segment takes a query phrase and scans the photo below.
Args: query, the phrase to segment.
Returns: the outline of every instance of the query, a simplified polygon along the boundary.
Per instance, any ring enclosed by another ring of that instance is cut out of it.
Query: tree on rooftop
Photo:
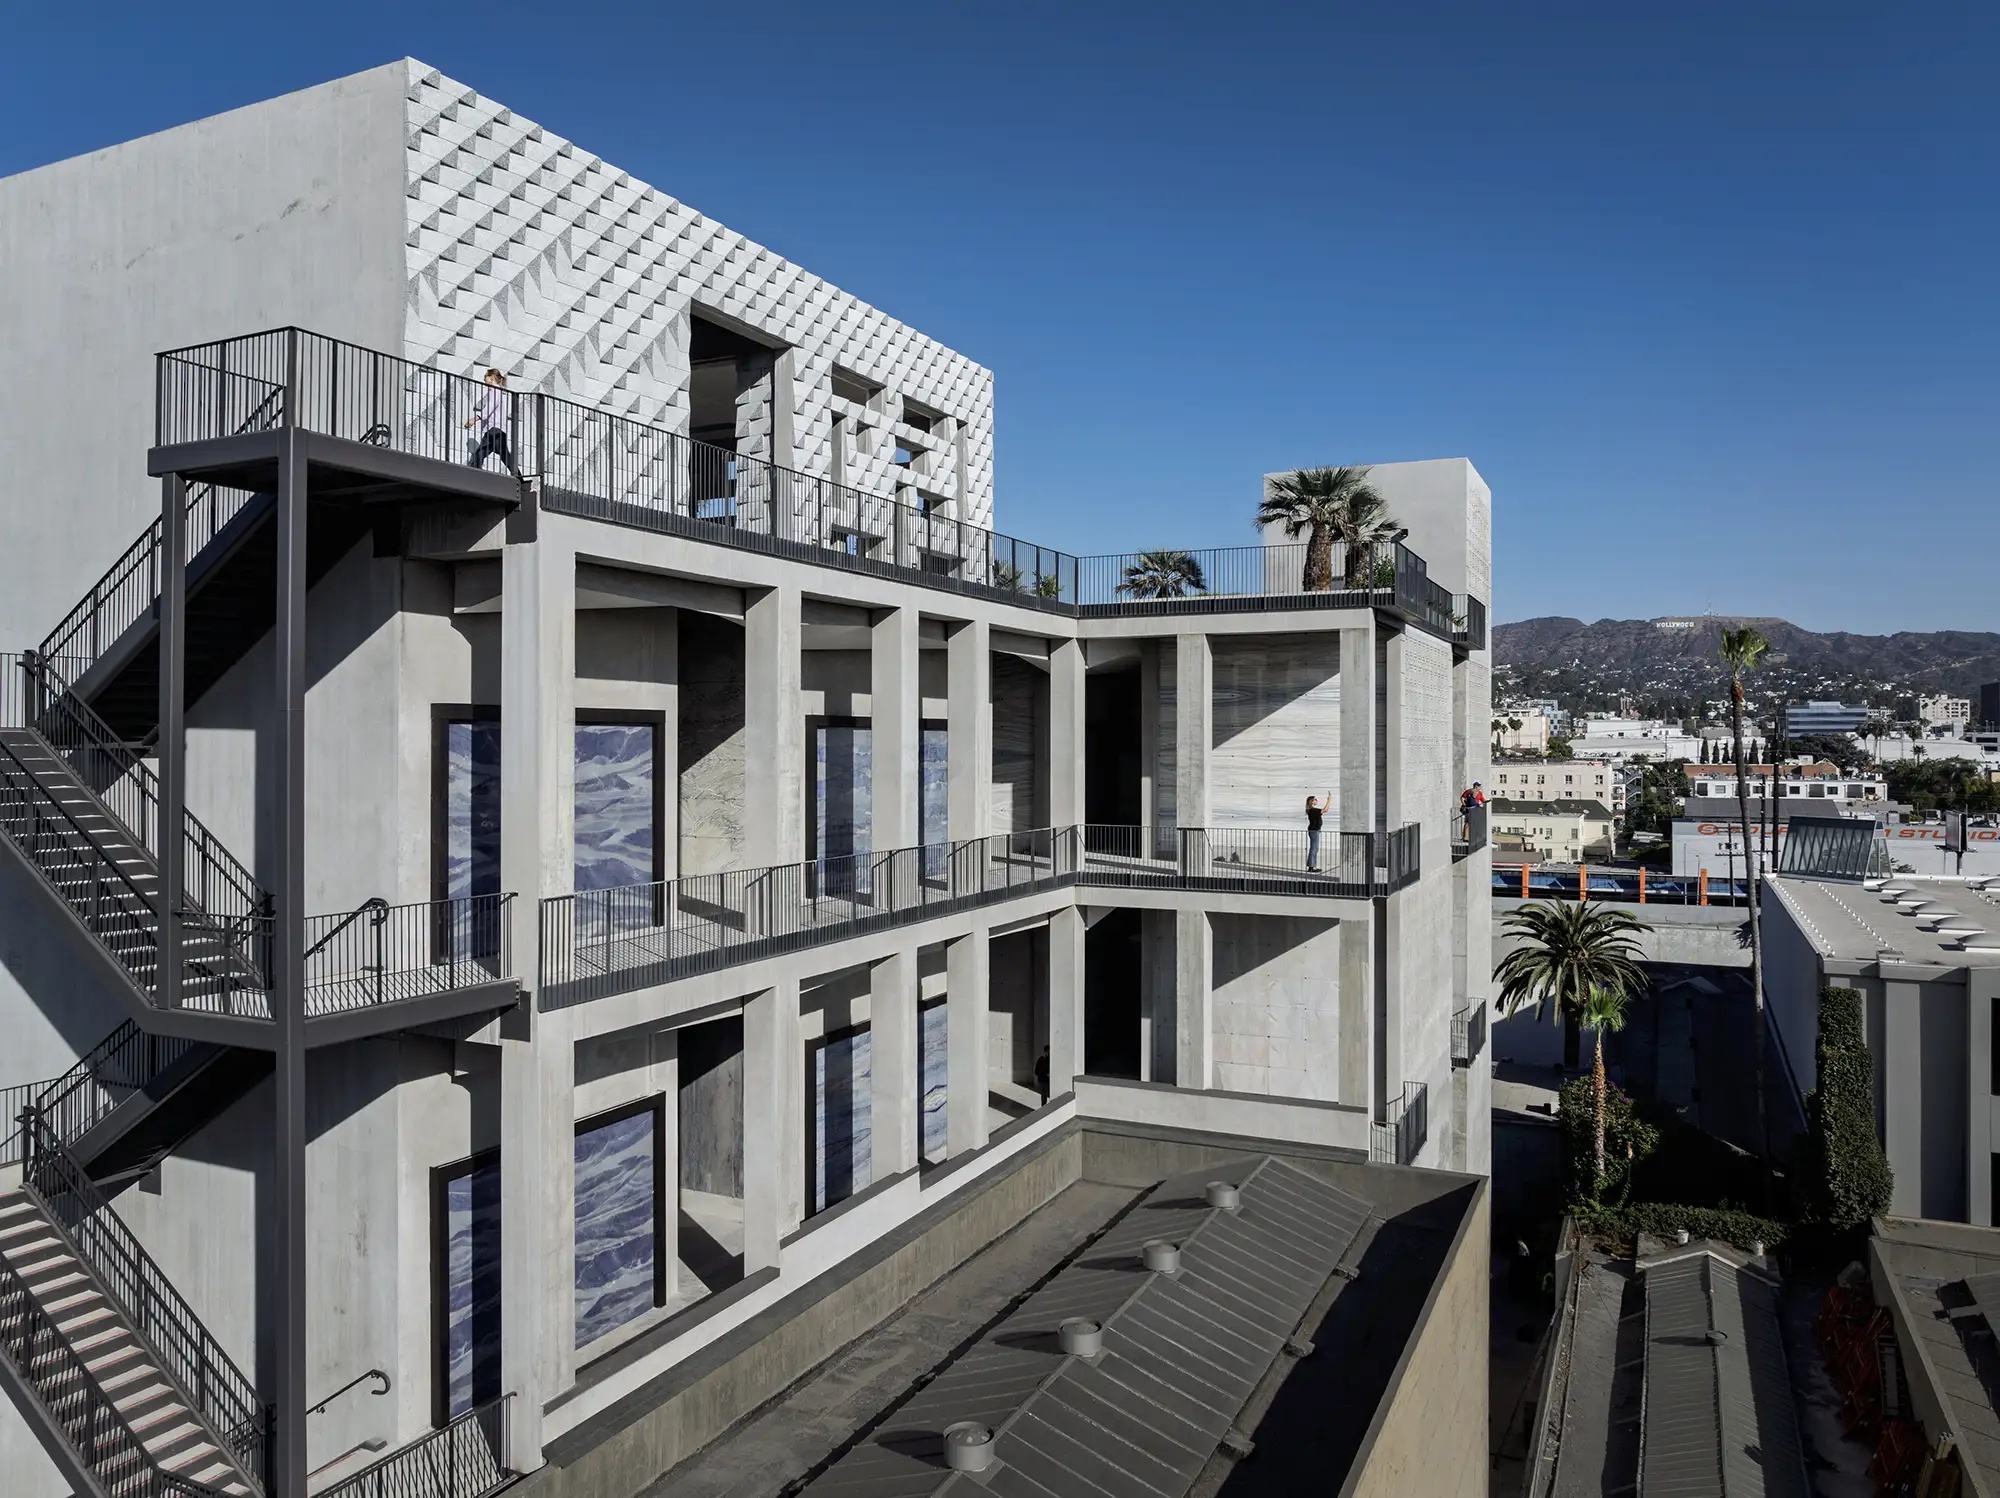
[[[1207,585],[1199,560],[1192,553],[1182,550],[1156,549],[1140,553],[1126,566],[1118,591],[1125,596],[1136,599],[1173,599],[1201,593]]]
[[[1754,1008],[1755,1086],[1761,1152],[1767,1160],[1771,1152],[1766,1100],[1765,1054],[1766,1048],[1758,868],[1751,834],[1743,720],[1745,697],[1743,678],[1757,667],[1770,649],[1768,641],[1752,627],[1723,630],[1719,656],[1730,672],[1731,729],[1734,748],[1739,819],[1744,846]],[[1775,802],[1767,814],[1776,819]]]
[[[1519,943],[1495,965],[1499,1010],[1508,1017],[1532,1004],[1538,1007],[1538,1015],[1564,1024],[1564,1066],[1573,1071],[1579,1062],[1581,1017],[1593,989],[1604,988],[1629,997],[1643,988],[1646,981],[1637,963],[1641,955],[1638,936],[1651,928],[1627,910],[1583,902],[1544,901],[1522,905],[1505,916],[1502,928]]]
[[[1301,585],[1305,592],[1331,591],[1333,584],[1333,546],[1336,540],[1344,546],[1344,586],[1357,591],[1375,586],[1374,549],[1398,537],[1402,528],[1389,511],[1387,500],[1366,481],[1368,466],[1303,468],[1271,479],[1267,495],[1255,514],[1259,528],[1280,524],[1290,539],[1307,538]]]

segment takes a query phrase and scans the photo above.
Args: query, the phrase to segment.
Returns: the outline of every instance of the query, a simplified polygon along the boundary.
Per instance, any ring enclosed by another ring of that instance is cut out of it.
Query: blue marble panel
[[[454,721],[446,724],[446,895],[452,899],[500,892],[500,724],[494,720]]]
[[[655,728],[650,725],[618,724],[577,724],[574,736],[574,889],[578,892],[651,882],[655,877]]]
[[[920,1050],[921,1144],[924,1161],[938,1163],[946,1158],[948,1136],[947,1125],[948,1030],[946,1002],[941,1000],[922,1008],[920,1015]]]
[[[500,1167],[496,1156],[444,1181],[441,1249],[445,1259],[444,1379],[449,1414],[461,1414],[501,1393],[501,1276]]]
[[[813,1047],[814,1129],[815,1144],[812,1212],[818,1212],[867,1187],[872,1180],[872,1034],[864,1029],[835,1036]]]
[[[656,1252],[659,1205],[656,1195],[657,1118],[650,1109],[578,1132],[575,1138],[575,1346],[583,1347],[654,1307],[656,1301]]]
[[[822,891],[834,894],[866,894],[872,886],[869,858],[872,821],[872,730],[866,727],[823,724],[816,733],[816,789],[815,800],[818,856]]]
[[[949,817],[949,762],[947,729],[924,727],[921,731],[920,760],[920,837],[925,848],[924,871],[926,879],[943,879],[948,872],[950,832]]]

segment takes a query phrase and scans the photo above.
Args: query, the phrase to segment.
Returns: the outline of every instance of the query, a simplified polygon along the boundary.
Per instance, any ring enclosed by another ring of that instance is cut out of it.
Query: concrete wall
[[[387,350],[403,343],[406,220],[403,64],[394,64],[0,181],[0,349],[0,462],[14,495],[39,497],[10,507],[10,545],[0,552],[0,640],[8,650],[37,643],[159,512],[161,488],[144,474],[153,429],[155,352],[292,323]]]
[[[744,843],[746,773],[744,628],[739,624],[683,610],[679,635],[679,869],[686,874],[708,873],[740,865]]]
[[[1489,1266],[1490,1191],[1482,1186],[1462,1223],[1441,1277],[1434,1283],[1412,1343],[1405,1348],[1384,1407],[1379,1411],[1360,1460],[1340,1490],[1342,1498],[1400,1498],[1417,1493],[1476,1498],[1488,1492]]]
[[[1327,919],[1216,914],[1212,915],[1212,999],[1215,1086],[1223,1090],[1332,1101],[1359,1101],[1340,1095],[1342,1003],[1367,1003],[1366,994],[1344,995],[1340,980],[1340,922]]]
[[[1651,928],[1636,934],[1642,958],[1649,961],[1742,968],[1750,966],[1748,947],[1739,943],[1739,934],[1747,922],[1747,912],[1741,908],[1645,904],[1620,901],[1616,907],[1630,911]],[[1518,943],[1518,938],[1504,926],[1506,915],[1524,903],[1516,897],[1491,896],[1491,943],[1495,962]]]
[[[1339,634],[1212,638],[1214,717],[1209,782],[1209,826],[1304,829],[1306,797],[1318,795],[1327,806],[1325,826],[1330,830],[1342,827],[1339,802],[1340,703]]]
[[[991,687],[993,738],[989,809],[991,831],[995,833],[1035,829],[1049,825],[1046,782],[1048,677],[1044,672],[1014,656],[996,653],[992,660]]]

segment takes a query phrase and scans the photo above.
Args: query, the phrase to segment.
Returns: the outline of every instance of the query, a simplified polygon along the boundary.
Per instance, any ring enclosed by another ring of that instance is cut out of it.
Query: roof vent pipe
[[[1180,1250],[1178,1244],[1161,1240],[1152,1240],[1143,1245],[1142,1258],[1144,1266],[1148,1271],[1171,1274],[1178,1270],[1180,1261]]]
[[[1238,1210],[1240,1205],[1240,1192],[1235,1184],[1223,1181],[1211,1181],[1206,1184],[1205,1197],[1207,1203],[1210,1207],[1233,1212]]]
[[[994,1432],[978,1421],[962,1421],[947,1427],[944,1434],[946,1464],[952,1471],[979,1472],[987,1470],[994,1461]]]
[[[1087,1318],[1069,1318],[1059,1324],[1058,1335],[1062,1351],[1067,1355],[1088,1358],[1097,1356],[1103,1349],[1103,1332],[1100,1323]]]
[[[1674,1242],[1678,1245],[1685,1246],[1690,1240],[1690,1236],[1688,1230],[1684,1228],[1676,1229]]]

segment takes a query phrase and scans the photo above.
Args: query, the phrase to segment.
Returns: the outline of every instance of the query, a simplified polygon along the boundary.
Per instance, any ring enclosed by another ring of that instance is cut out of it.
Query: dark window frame
[[[653,1230],[654,1238],[653,1309],[657,1311],[667,1303],[667,1144],[666,1092],[661,1091],[574,1121],[573,1140],[592,1130],[648,1113],[653,1117]],[[571,1206],[572,1280],[569,1291],[574,1298],[575,1195],[573,1177]],[[576,1344],[575,1351],[580,1353],[593,1344]],[[622,1331],[633,1324],[629,1321],[614,1331]],[[570,1168],[574,1173],[574,1149]]]

